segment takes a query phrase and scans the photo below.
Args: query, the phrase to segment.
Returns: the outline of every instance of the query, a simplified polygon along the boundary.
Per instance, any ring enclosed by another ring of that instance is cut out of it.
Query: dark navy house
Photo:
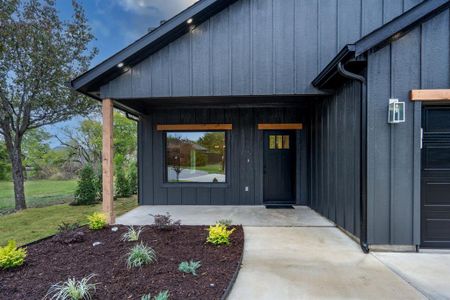
[[[373,247],[417,247],[450,248],[450,13],[449,0],[201,0],[71,82],[73,89],[103,102],[104,134],[103,145],[104,209],[114,221],[112,205],[112,107],[119,108],[138,121],[139,199],[140,205],[307,205],[333,222],[360,241],[363,251]]]

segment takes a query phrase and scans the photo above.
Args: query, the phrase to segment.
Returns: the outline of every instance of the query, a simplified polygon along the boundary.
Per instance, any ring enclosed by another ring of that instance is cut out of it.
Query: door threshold
[[[287,204],[265,204],[265,208],[268,209],[295,209],[293,205]]]

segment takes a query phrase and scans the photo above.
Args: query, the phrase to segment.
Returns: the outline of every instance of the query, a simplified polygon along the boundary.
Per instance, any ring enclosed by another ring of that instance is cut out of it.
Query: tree
[[[24,189],[24,177],[22,157],[22,140],[25,133],[30,130],[69,119],[75,115],[83,115],[92,110],[93,102],[66,88],[66,82],[87,69],[92,59],[98,51],[94,48],[88,51],[88,45],[93,39],[83,8],[76,0],[72,0],[73,14],[71,20],[59,20],[54,0],[0,0],[0,133],[4,139],[12,167],[12,175],[14,183],[15,205],[17,211],[26,208]]]
[[[97,190],[95,184],[95,175],[93,170],[90,165],[86,165],[80,172],[80,177],[77,188],[75,192],[75,200],[74,205],[86,205],[95,204],[97,197]]]
[[[11,164],[10,164],[8,156],[4,142],[1,139],[0,142],[0,180],[6,180],[10,179]]]

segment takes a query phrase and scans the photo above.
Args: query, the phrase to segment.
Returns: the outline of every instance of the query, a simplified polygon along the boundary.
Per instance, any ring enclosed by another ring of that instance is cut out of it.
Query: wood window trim
[[[303,128],[303,124],[301,123],[259,123],[258,125],[258,129],[261,130],[302,130]]]
[[[232,130],[232,124],[159,124],[155,127],[157,131],[198,131],[219,130]]]
[[[421,90],[411,90],[410,93],[410,97],[411,101],[450,101],[450,89],[423,89]]]

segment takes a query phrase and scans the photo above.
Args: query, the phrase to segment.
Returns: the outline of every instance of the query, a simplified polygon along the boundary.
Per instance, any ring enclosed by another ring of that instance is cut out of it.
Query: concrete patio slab
[[[175,220],[180,219],[182,224],[187,225],[210,225],[221,219],[231,219],[234,224],[241,224],[245,226],[267,226],[265,227],[280,226],[292,227],[301,226],[335,226],[332,222],[321,216],[307,206],[295,206],[295,209],[267,209],[263,206],[140,206],[116,219],[116,223],[126,225],[145,225],[153,223],[153,219],[150,215],[170,213]]]
[[[424,296],[371,255],[363,254],[358,245],[338,229],[329,227],[295,227],[291,228],[255,227],[245,227],[245,244],[243,264],[236,282],[228,299],[234,300],[243,299],[424,299]]]
[[[393,271],[420,291],[430,299],[450,299],[450,253],[384,253],[372,252],[376,257]]]

